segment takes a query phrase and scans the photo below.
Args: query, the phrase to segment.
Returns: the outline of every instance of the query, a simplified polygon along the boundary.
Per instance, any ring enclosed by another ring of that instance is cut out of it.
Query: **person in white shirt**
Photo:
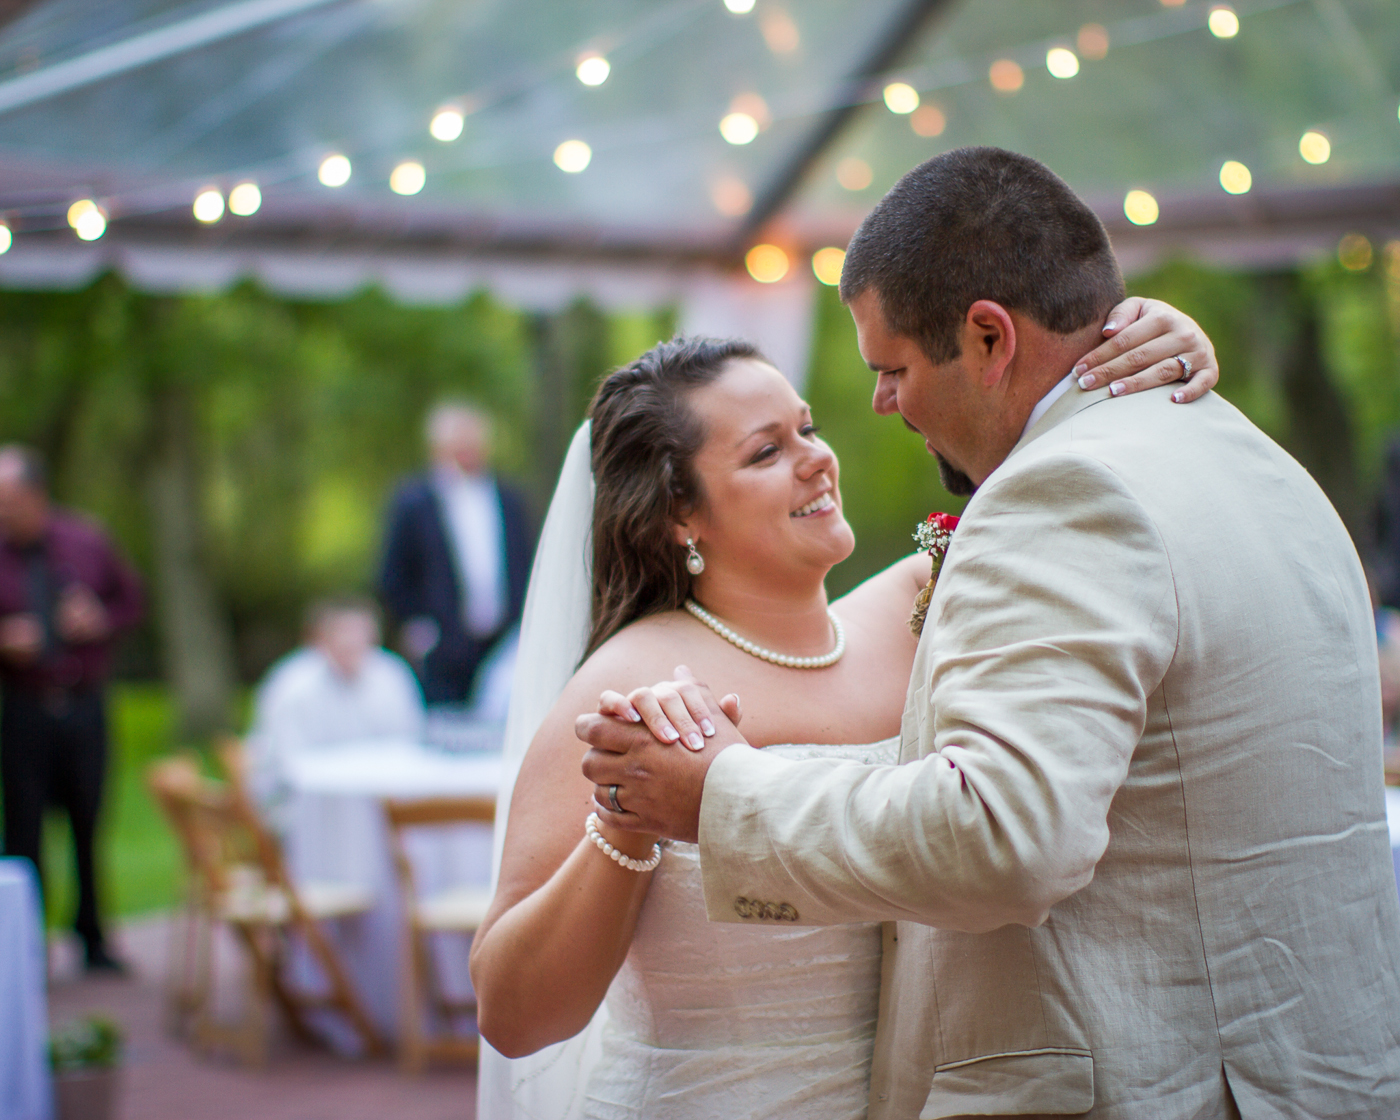
[[[275,815],[288,759],[299,753],[332,749],[349,742],[379,739],[418,740],[423,736],[424,703],[416,678],[404,660],[381,647],[377,611],[369,600],[348,597],[317,602],[307,613],[307,643],[273,665],[258,688],[249,745],[253,791],[264,807]]]

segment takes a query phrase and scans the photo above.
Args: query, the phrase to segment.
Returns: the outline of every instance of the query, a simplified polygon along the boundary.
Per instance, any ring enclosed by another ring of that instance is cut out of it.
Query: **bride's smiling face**
[[[688,403],[704,427],[706,438],[693,463],[703,494],[703,506],[677,527],[677,542],[693,537],[706,561],[705,579],[724,573],[768,576],[801,569],[827,569],[849,556],[854,547],[854,534],[844,519],[838,483],[839,466],[833,451],[817,436],[808,407],[778,370],[757,359],[735,359],[716,380],[690,394]]]

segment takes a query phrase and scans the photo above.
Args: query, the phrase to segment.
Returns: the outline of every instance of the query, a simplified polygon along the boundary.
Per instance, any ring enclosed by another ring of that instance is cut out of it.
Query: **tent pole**
[[[935,15],[952,6],[953,0],[908,0],[895,13],[869,53],[838,88],[839,92],[832,105],[817,121],[806,139],[757,200],[735,238],[732,249],[736,256],[742,255],[752,237],[787,203],[800,186],[804,177],[854,114],[866,104],[868,85],[891,66],[911,45],[917,35]]]
[[[239,0],[185,20],[181,20],[0,83],[0,114],[60,95],[257,28],[340,0]]]

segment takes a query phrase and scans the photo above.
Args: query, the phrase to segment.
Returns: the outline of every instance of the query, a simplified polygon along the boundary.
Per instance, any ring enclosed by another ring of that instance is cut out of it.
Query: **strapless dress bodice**
[[[792,927],[709,922],[705,914],[698,847],[668,842],[648,892],[629,953],[607,995],[609,1019],[603,1042],[603,1057],[589,1079],[584,1114],[591,1120],[756,1120],[760,1117],[833,1120],[864,1117],[879,996],[881,939],[879,926]],[[860,746],[783,745],[765,749],[784,758],[843,758],[877,765],[896,762],[898,739]]]

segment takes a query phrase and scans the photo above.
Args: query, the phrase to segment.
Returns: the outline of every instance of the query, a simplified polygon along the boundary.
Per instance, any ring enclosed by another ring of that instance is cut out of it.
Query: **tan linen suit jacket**
[[[950,549],[918,651],[902,728],[901,766],[872,767],[827,760],[787,762],[740,744],[721,752],[707,775],[699,831],[707,907],[712,920],[762,921],[786,902],[804,924],[889,921],[869,1115],[876,1120],[979,1115],[1088,1114],[1097,1118],[1263,1117],[1400,1117],[1400,915],[1384,810],[1377,652],[1367,592],[1357,554],[1331,505],[1303,469],[1219,396],[1178,408],[1163,389],[1108,403],[1104,393],[1064,395],[970,500]]]

